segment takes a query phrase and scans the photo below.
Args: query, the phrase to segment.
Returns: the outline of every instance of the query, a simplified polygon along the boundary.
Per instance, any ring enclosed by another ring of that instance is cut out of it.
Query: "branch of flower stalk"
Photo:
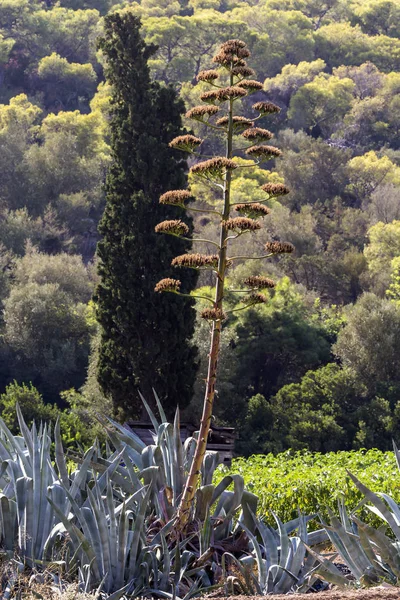
[[[203,124],[207,126],[208,127],[218,130],[224,130],[224,128],[222,127],[217,126],[212,124],[208,121],[204,121],[199,119],[196,119],[198,122]]]
[[[205,296],[200,295],[184,294],[186,293],[176,292],[171,292],[183,297],[185,297],[197,299],[202,299],[207,301],[211,303],[211,304],[215,304],[214,303],[213,299],[210,298]]]
[[[185,237],[175,233],[169,232],[160,232],[166,235],[170,235],[178,238],[184,240],[194,242],[202,242],[211,244],[217,247],[218,248],[220,248],[219,244],[213,241],[208,239],[196,238],[191,238]]]
[[[245,231],[242,231],[237,234],[236,235],[227,237],[226,240],[227,242],[231,240],[234,240],[243,235],[246,233],[251,233],[250,229]]]
[[[249,205],[254,204],[262,204],[274,198],[274,196],[269,196],[269,197],[263,200],[250,201],[242,202],[244,201],[239,202],[235,202],[231,203],[231,207],[232,206],[243,204]]]
[[[251,303],[239,308],[226,311],[226,315],[243,310],[244,310],[253,306],[260,305],[260,303],[256,302],[252,302],[254,303]]]
[[[265,255],[256,257],[250,256],[239,256],[231,257],[227,260],[233,261],[231,260],[259,260],[271,257],[272,256],[274,256],[274,253],[270,253]]]
[[[195,212],[204,213],[209,213],[214,214],[221,217],[222,219],[222,213],[219,212],[219,211],[208,209],[197,209],[189,206],[184,208],[187,210]]]
[[[223,185],[219,183],[218,183],[211,178],[201,174],[195,173],[197,174],[193,174],[194,177],[205,180],[205,181],[223,189]],[[223,176],[227,173],[223,173],[222,176]]]

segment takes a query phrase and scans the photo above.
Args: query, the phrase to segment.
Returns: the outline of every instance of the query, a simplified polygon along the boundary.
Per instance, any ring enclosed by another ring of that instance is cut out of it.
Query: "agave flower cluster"
[[[236,39],[225,42],[214,57],[215,68],[199,72],[197,79],[203,86],[208,85],[211,89],[201,92],[200,99],[204,103],[187,111],[186,117],[218,130],[226,138],[226,151],[224,156],[203,156],[201,152],[202,138],[189,134],[180,136],[170,141],[170,147],[192,153],[200,159],[189,169],[192,176],[221,191],[221,198],[215,209],[206,211],[217,219],[219,228],[219,244],[195,236],[192,241],[215,244],[217,252],[211,255],[197,253],[178,256],[171,263],[178,268],[186,267],[211,270],[215,275],[215,295],[213,300],[208,299],[212,306],[201,311],[201,317],[212,323],[211,344],[203,414],[195,457],[182,500],[177,519],[178,526],[183,527],[189,522],[193,513],[193,500],[206,447],[206,443],[211,420],[222,323],[229,314],[223,307],[227,268],[239,260],[268,258],[277,254],[292,252],[294,248],[290,243],[271,240],[266,244],[263,256],[242,256],[230,255],[231,244],[244,234],[252,235],[261,229],[263,220],[271,211],[265,204],[272,199],[290,192],[283,184],[266,183],[262,188],[265,193],[265,200],[236,203],[232,201],[231,186],[234,171],[243,167],[236,158],[241,155],[254,160],[254,165],[279,158],[282,150],[268,144],[273,135],[269,130],[255,125],[256,121],[279,111],[279,107],[269,101],[258,101],[252,105],[253,114],[249,117],[236,114],[238,105],[250,95],[263,89],[262,84],[254,79],[255,74],[246,61],[250,54],[245,42]],[[246,279],[235,293],[242,294],[239,310],[268,301],[268,294],[262,291],[274,287],[274,282],[266,277]],[[160,203],[178,206],[185,210],[202,210],[191,205],[195,198],[188,190],[173,190],[162,194]],[[188,238],[189,234],[182,221],[163,221],[155,227],[157,232]],[[165,279],[156,285],[156,291],[180,294],[180,280]],[[240,139],[240,148],[234,148],[234,142]]]

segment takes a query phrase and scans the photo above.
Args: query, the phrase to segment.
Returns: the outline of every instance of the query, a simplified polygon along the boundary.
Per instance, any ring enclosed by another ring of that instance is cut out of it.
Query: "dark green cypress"
[[[172,257],[190,250],[191,242],[156,234],[153,227],[162,220],[181,217],[192,229],[192,221],[179,208],[159,205],[159,198],[164,192],[185,187],[187,164],[179,151],[171,151],[167,143],[182,132],[181,116],[185,108],[173,89],[151,81],[147,60],[154,54],[155,48],[145,44],[140,35],[140,20],[131,14],[114,13],[105,18],[105,33],[99,45],[107,61],[106,75],[112,86],[111,138],[112,162],[106,181],[106,207],[100,226],[101,240],[98,247],[100,283],[96,295],[98,319],[102,327],[98,373],[99,382],[104,392],[112,398],[115,409],[127,417],[138,417],[142,411],[138,390],[152,403],[152,386],[160,397],[167,412],[170,416],[178,404],[181,408],[190,401],[196,372],[196,351],[190,343],[194,328],[195,314],[192,300],[176,296],[172,298],[154,292],[154,286],[163,276],[177,277],[177,272],[171,266]],[[195,287],[197,275],[194,270],[189,276],[178,274],[184,293]]]

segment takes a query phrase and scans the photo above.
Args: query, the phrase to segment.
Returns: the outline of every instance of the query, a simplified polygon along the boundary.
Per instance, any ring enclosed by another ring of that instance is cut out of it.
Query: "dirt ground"
[[[323,592],[319,592],[315,594],[300,594],[292,595],[293,600],[400,600],[400,588],[388,588],[377,586],[379,587],[360,590],[343,591],[339,590],[332,590]],[[260,600],[262,599],[260,597],[252,596],[235,596],[230,598],[233,600]],[[283,595],[272,595],[267,597],[270,600],[283,600]],[[213,600],[226,600],[226,597],[221,596],[219,597],[213,597]],[[264,596],[262,600],[265,600]]]

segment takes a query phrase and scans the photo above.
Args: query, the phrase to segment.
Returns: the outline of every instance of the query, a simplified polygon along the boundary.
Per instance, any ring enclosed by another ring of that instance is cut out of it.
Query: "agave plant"
[[[383,581],[396,586],[400,578],[400,507],[388,494],[373,492],[352,474],[348,472],[350,478],[364,497],[357,507],[349,514],[343,499],[339,500],[339,519],[330,510],[330,525],[322,522],[332,543],[338,551],[343,560],[352,574],[352,581],[344,577],[331,561],[320,557],[321,565],[318,571],[321,576],[337,585],[351,585],[369,587],[377,585]],[[355,516],[355,512],[364,505],[382,520],[382,526],[377,529],[365,523]],[[394,450],[397,463],[400,469],[400,452],[394,443]],[[391,537],[385,534],[389,527],[391,531]]]
[[[0,419],[0,445],[1,471],[0,483],[2,492],[0,498],[0,533],[3,547],[12,553],[17,547],[20,556],[27,560],[33,561],[42,559],[46,541],[54,526],[58,523],[58,519],[47,499],[49,489],[51,489],[56,502],[63,508],[66,494],[59,494],[57,487],[59,476],[53,466],[50,453],[51,439],[46,424],[37,431],[35,423],[30,431],[27,426],[17,405],[17,412],[22,436],[15,436],[9,431],[4,422]]]
[[[251,595],[288,594],[298,592],[305,592],[313,588],[316,572],[320,561],[315,552],[311,552],[307,545],[324,544],[327,539],[326,531],[322,530],[307,533],[307,523],[312,517],[300,516],[287,524],[283,524],[279,517],[273,514],[277,526],[277,530],[266,524],[260,519],[256,519],[256,534],[253,534],[242,522],[241,526],[248,536],[252,550],[250,554],[239,559],[230,553],[225,553],[222,561],[225,583],[225,590],[228,595],[237,591]],[[230,569],[228,565],[234,565],[241,577],[230,575]],[[297,529],[297,535],[288,535]]]

